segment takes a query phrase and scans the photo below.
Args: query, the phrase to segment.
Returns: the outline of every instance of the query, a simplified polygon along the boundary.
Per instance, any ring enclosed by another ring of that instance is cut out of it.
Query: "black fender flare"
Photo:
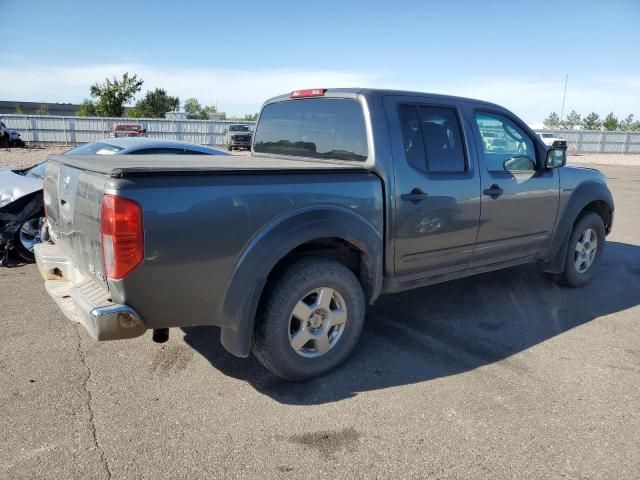
[[[600,181],[594,180],[587,180],[579,185],[573,192],[570,197],[564,210],[560,215],[552,241],[549,249],[548,260],[542,265],[545,271],[551,273],[561,273],[564,267],[567,253],[568,241],[573,229],[576,220],[586,206],[595,201],[603,201],[608,205],[611,216],[614,210],[614,204],[612,194],[606,185]]]
[[[225,349],[236,356],[245,357],[249,355],[255,317],[259,301],[269,274],[280,260],[297,247],[305,243],[322,238],[338,238],[348,242],[360,250],[362,259],[361,278],[367,299],[372,303],[379,295],[382,287],[383,251],[382,235],[367,220],[350,210],[336,206],[314,206],[296,210],[280,217],[263,229],[248,243],[237,261],[223,302],[220,340]]]

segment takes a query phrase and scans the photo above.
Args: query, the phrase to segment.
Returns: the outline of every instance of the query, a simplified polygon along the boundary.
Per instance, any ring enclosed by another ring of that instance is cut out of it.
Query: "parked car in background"
[[[567,143],[566,139],[557,136],[556,134],[548,132],[538,132],[538,135],[545,144],[546,145],[553,148],[557,148],[566,151],[567,149]]]
[[[220,339],[225,349],[241,358],[253,353],[264,366],[283,379],[309,380],[340,365],[356,347],[365,319],[366,306],[386,294],[527,263],[536,263],[557,282],[577,288],[595,276],[607,235],[612,228],[614,204],[604,175],[596,170],[565,166],[566,152],[546,146],[522,120],[498,105],[471,99],[410,92],[364,89],[309,89],[267,100],[261,111],[250,156],[211,162],[197,155],[168,166],[163,158],[51,156],[45,172],[47,223],[53,243],[36,245],[36,260],[50,294],[67,317],[84,325],[97,341],[138,337],[151,328],[156,340],[167,340],[169,328],[211,324],[221,328]],[[482,132],[493,132],[505,142],[495,150],[484,142]]]
[[[14,129],[7,128],[3,120],[0,119],[0,147],[24,147],[25,143],[21,138],[21,134]]]
[[[252,139],[253,134],[249,126],[240,124],[230,125],[228,131],[228,135],[229,141],[228,146],[228,150],[231,151],[235,149],[247,149],[247,150],[251,149],[251,145]]]
[[[0,169],[0,258],[6,263],[8,250],[13,248],[24,261],[33,261],[33,247],[41,241],[40,233],[44,217],[42,199],[43,181],[47,160],[35,166],[24,170]],[[229,156],[226,152],[205,146],[185,142],[157,139],[135,138],[110,138],[76,147],[68,151],[63,155],[151,155],[210,155]]]
[[[115,124],[109,136],[113,138],[122,137],[147,137],[146,129],[142,128],[142,126],[137,124]]]

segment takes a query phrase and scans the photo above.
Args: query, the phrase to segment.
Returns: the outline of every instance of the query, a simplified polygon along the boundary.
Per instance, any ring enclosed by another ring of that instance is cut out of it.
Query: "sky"
[[[89,96],[89,85],[128,71],[144,79],[143,92],[160,86],[183,101],[194,96],[205,104],[217,104],[219,110],[236,115],[257,112],[265,99],[296,89],[315,87],[378,87],[459,95],[497,102],[531,123],[540,121],[551,111],[561,112],[565,78],[568,74],[565,114],[574,109],[583,115],[593,110],[603,116],[612,111],[622,118],[631,113],[640,118],[640,0],[475,1],[457,0],[381,2],[339,1],[143,1],[0,0],[0,36],[4,48],[0,57],[0,100],[78,103]]]

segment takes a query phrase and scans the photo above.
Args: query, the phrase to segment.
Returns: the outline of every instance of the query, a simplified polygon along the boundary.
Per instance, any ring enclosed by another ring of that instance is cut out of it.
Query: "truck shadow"
[[[284,404],[306,405],[327,403],[354,396],[361,392],[421,382],[469,371],[485,365],[507,359],[520,352],[597,318],[640,305],[640,246],[608,241],[598,274],[587,287],[576,289],[560,287],[551,282],[533,265],[518,267],[384,297],[368,310],[363,334],[354,353],[346,363],[335,371],[312,381],[296,384],[277,379],[253,358],[237,359],[220,347],[218,329],[213,327],[194,327],[184,328],[186,342],[226,375],[246,381],[259,391]],[[525,375],[531,367],[524,362],[507,360],[504,366]]]

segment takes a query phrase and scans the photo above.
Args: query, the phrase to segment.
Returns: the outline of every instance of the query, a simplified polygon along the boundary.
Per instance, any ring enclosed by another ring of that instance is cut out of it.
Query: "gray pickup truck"
[[[305,380],[333,369],[346,359],[356,345],[365,320],[365,307],[382,295],[535,261],[555,282],[578,287],[593,278],[612,224],[614,204],[604,176],[596,170],[565,166],[565,151],[549,148],[520,119],[500,106],[476,100],[411,92],[358,89],[312,89],[272,98],[263,104],[253,141],[251,157],[99,156],[50,156],[44,181],[44,198],[50,242],[38,245],[35,256],[47,290],[70,319],[81,322],[96,340],[131,339],[152,328],[156,340],[165,340],[170,326],[219,325],[222,345],[235,356],[246,357],[252,352],[272,373],[289,380]]]

